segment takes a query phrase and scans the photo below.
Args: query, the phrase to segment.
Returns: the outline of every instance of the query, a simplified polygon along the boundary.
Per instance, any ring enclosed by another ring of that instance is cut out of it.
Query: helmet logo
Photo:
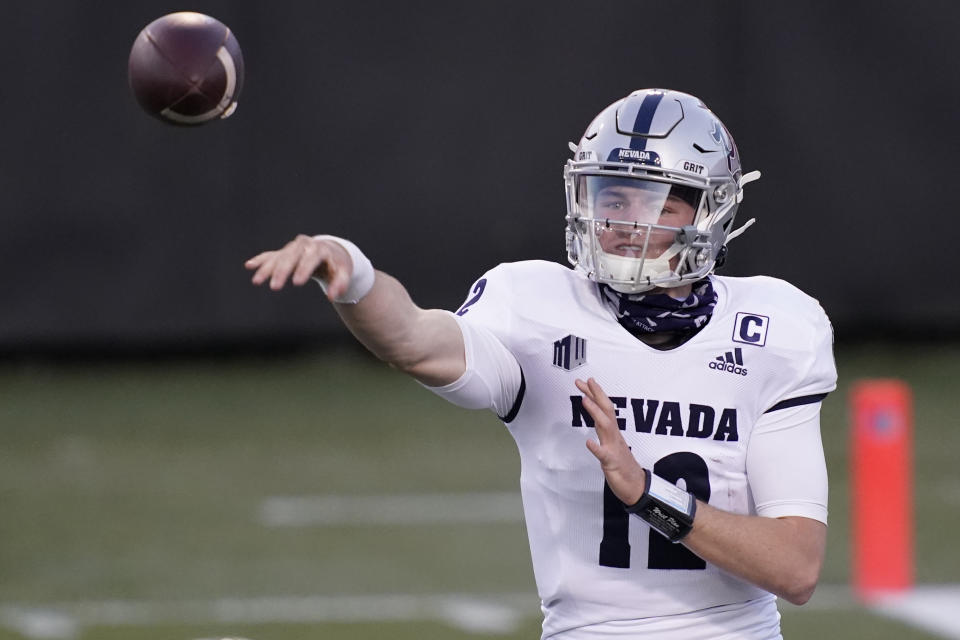
[[[658,166],[661,166],[661,159],[658,153],[651,151],[626,148],[616,148],[611,151],[608,161],[615,161]]]
[[[733,173],[736,157],[736,147],[729,133],[724,126],[719,121],[714,119],[712,123],[711,136],[723,149],[727,157],[728,169]]]
[[[730,154],[732,150],[729,138],[723,126],[717,121],[713,120],[712,125],[711,136],[717,144],[721,146],[726,153]]]

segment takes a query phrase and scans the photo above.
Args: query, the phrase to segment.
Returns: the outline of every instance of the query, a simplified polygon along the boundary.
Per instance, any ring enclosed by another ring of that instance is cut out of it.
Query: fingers
[[[276,251],[269,251],[261,254],[249,260],[245,264],[246,268],[250,270],[256,269],[252,279],[253,284],[259,286],[270,276],[272,272],[273,262],[277,253]]]
[[[324,279],[327,283],[327,296],[333,302],[346,292],[350,284],[351,272],[344,266],[338,268],[328,269],[327,275]]]
[[[594,428],[597,435],[597,441],[587,440],[587,447],[602,463],[606,464],[612,461],[620,448],[627,448],[626,442],[620,432],[614,405],[597,382],[592,377],[586,381],[580,380],[575,381],[577,388],[584,393],[583,406],[594,421]]]
[[[275,253],[271,251],[267,251],[259,254],[247,260],[244,264],[245,268],[249,270],[257,269],[272,253]]]
[[[615,410],[612,402],[601,387],[592,376],[587,381],[588,387],[591,392],[592,399],[602,408],[604,412],[608,413],[613,417],[615,417]]]
[[[326,240],[312,240],[304,250],[304,254],[294,274],[293,280],[294,284],[299,285],[305,283],[312,277],[318,277],[324,284],[324,289],[329,300],[334,302],[343,295],[349,289],[353,266],[351,259],[346,250],[338,243]]]
[[[272,290],[277,291],[284,287],[291,274],[300,262],[305,257],[306,245],[305,237],[299,236],[289,243],[281,250],[276,255],[272,261],[270,272],[269,285]]]
[[[586,439],[586,447],[598,460],[607,482],[614,494],[625,504],[635,504],[644,491],[643,469],[637,461],[619,428],[614,404],[595,380],[591,377],[587,381],[575,380],[576,387],[584,394],[583,405],[593,419],[597,440]]]
[[[332,300],[344,292],[349,284],[349,267],[335,251],[330,242],[319,240],[304,235],[300,235],[279,250],[264,252],[245,261],[245,268],[255,271],[251,282],[258,286],[268,281],[272,290],[280,290],[289,282],[296,286],[301,286],[306,283],[316,274],[327,284],[327,294]],[[345,252],[341,251],[348,260]]]
[[[273,251],[269,251],[258,254],[244,263],[245,268],[249,270],[255,270],[252,280],[253,284],[259,286],[269,276],[271,263],[273,258],[277,252]]]
[[[602,444],[611,437],[619,430],[617,425],[615,408],[612,402],[597,382],[592,377],[585,381],[577,379],[575,383],[578,389],[584,394],[583,405],[594,421],[596,430],[601,443]]]
[[[329,250],[321,245],[312,242],[305,245],[299,258],[293,266],[292,283],[297,286],[301,286],[307,282],[314,274],[320,265],[325,263],[329,256]]]
[[[606,450],[596,441],[592,439],[586,439],[586,445],[588,449],[601,463],[605,462],[608,457]]]

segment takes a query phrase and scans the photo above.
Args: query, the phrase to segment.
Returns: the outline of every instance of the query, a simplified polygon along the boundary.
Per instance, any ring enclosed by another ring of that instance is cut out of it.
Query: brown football
[[[130,53],[128,65],[129,82],[138,103],[149,113],[169,123],[180,125],[198,125],[231,115],[235,110],[244,79],[244,64],[238,41],[227,26],[210,16],[193,12],[177,12],[158,18],[145,27],[136,38]]]

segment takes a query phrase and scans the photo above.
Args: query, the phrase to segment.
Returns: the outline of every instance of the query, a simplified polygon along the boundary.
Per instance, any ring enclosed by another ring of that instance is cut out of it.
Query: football
[[[168,123],[179,125],[198,125],[229,116],[235,111],[244,80],[244,64],[238,41],[228,27],[213,17],[193,12],[177,12],[160,17],[149,24],[140,32],[131,49],[128,64],[129,83],[137,101],[146,112]]]

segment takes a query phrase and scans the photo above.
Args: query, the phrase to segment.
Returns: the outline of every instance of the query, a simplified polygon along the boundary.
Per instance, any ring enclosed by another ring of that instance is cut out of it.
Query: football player
[[[799,605],[811,598],[824,559],[827,516],[827,478],[819,430],[820,402],[836,384],[830,322],[816,301],[788,283],[769,277],[734,278],[712,275],[739,229],[733,228],[744,185],[760,175],[742,172],[737,148],[722,122],[697,98],[674,90],[639,90],[605,108],[587,128],[565,169],[568,258],[574,269],[541,260],[501,264],[477,279],[457,312],[417,308],[399,281],[375,269],[356,245],[338,237],[301,235],[279,250],[262,253],[246,263],[256,285],[267,283],[275,290],[317,279],[352,333],[376,355],[459,406],[495,410],[515,439],[521,455],[521,489],[533,564],[544,616],[543,638],[780,639],[777,596]]]

